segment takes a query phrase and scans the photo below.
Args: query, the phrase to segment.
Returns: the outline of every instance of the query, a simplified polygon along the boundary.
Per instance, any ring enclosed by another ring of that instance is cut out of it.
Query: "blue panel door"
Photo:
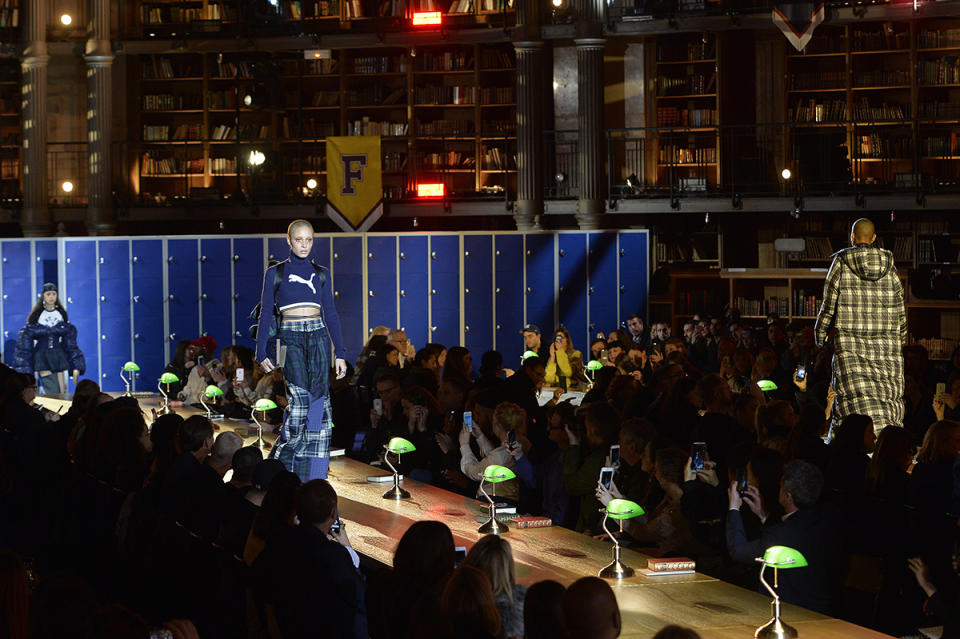
[[[200,305],[202,312],[202,333],[214,337],[219,347],[213,355],[219,357],[220,349],[233,342],[232,330],[231,265],[230,240],[226,238],[201,239],[200,246],[201,255],[200,262],[201,288],[200,293]]]
[[[35,259],[36,285],[39,291],[44,283],[50,282],[58,285],[58,251],[57,240],[51,239],[34,241]]]
[[[459,235],[434,235],[430,237],[431,301],[431,341],[443,344],[448,347],[460,344],[460,259]]]
[[[627,316],[635,313],[647,318],[647,306],[648,254],[647,241],[648,235],[644,232],[624,232],[619,234],[620,249],[619,253],[620,265],[620,308],[621,320],[625,321]]]
[[[333,237],[334,260],[332,271],[336,308],[340,321],[343,340],[349,360],[355,360],[365,342],[363,323],[363,258],[361,237]]]
[[[98,244],[94,241],[78,240],[64,240],[65,280],[64,285],[67,309],[71,323],[76,325],[78,334],[77,343],[86,360],[86,371],[83,376],[100,382],[98,318],[97,280],[98,266],[96,257]]]
[[[554,263],[555,251],[553,234],[538,233],[525,235],[526,309],[526,322],[538,325],[546,336],[552,333],[556,327],[554,304],[555,293],[554,286]]]
[[[558,237],[558,258],[559,290],[558,301],[559,323],[566,327],[571,334],[575,348],[581,351],[588,360],[589,345],[594,335],[588,330],[587,313],[587,245],[585,233],[560,233]]]
[[[134,334],[133,339],[133,359],[141,369],[134,376],[135,390],[146,391],[153,389],[167,362],[167,358],[165,346],[167,341],[164,329],[164,316],[165,302],[163,284],[163,275],[166,265],[163,260],[163,239],[134,239],[131,244]],[[169,354],[173,355],[173,347]]]
[[[589,272],[588,289],[591,332],[602,331],[606,333],[615,329],[619,326],[620,319],[617,314],[618,292],[617,264],[618,260],[617,251],[616,233],[597,232],[589,234],[589,243],[588,264]]]
[[[275,261],[283,261],[289,257],[290,250],[285,236],[283,237],[270,237],[267,242],[268,254],[268,262]]]
[[[196,339],[200,335],[199,318],[199,273],[198,240],[178,239],[167,240],[168,269],[168,289],[167,312],[170,332],[169,336],[171,357],[178,342],[185,339],[190,340]]]
[[[263,263],[263,239],[243,237],[233,239],[233,261],[234,295],[233,299],[235,322],[234,343],[255,349],[255,341],[249,336],[249,327],[253,322],[249,318],[249,314],[259,301],[261,292],[265,267]]]
[[[132,338],[131,332],[130,259],[130,242],[126,240],[101,240],[99,244],[98,274],[100,287],[99,307],[100,317],[100,340],[101,362],[100,384],[102,389],[109,392],[124,390],[125,386],[119,378],[119,372],[125,362],[132,358],[131,344]]]
[[[0,245],[0,259],[2,259],[2,293],[1,297],[4,330],[3,341],[3,361],[12,366],[14,360],[15,344],[19,330],[24,326],[26,319],[37,299],[39,292],[32,290],[29,268],[30,258],[30,243],[26,241],[2,241]]]
[[[524,305],[523,273],[524,261],[522,236],[513,234],[499,234],[494,236],[495,248],[495,281],[496,325],[497,335],[496,348],[504,357],[504,365],[509,368],[516,368],[519,364],[523,349],[523,341],[521,331],[524,325],[523,309]]]
[[[329,269],[331,258],[330,254],[331,240],[331,236],[315,236],[313,247],[311,253],[311,257],[315,263]]]
[[[398,295],[397,286],[397,241],[395,236],[368,236],[367,241],[367,280],[368,310],[368,332],[378,325],[396,328]]]
[[[475,368],[479,368],[480,358],[485,351],[493,347],[494,339],[493,297],[493,278],[492,235],[469,235],[464,235],[464,300],[465,346],[472,352],[475,363]]]
[[[402,235],[399,239],[400,252],[399,267],[401,287],[399,302],[400,325],[415,348],[419,349],[429,342],[428,311],[429,298],[428,283],[429,262],[428,249],[428,238],[424,235]]]

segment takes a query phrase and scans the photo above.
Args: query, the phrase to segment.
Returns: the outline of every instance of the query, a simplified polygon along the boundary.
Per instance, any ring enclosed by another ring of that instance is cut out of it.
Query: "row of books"
[[[19,131],[14,131],[0,136],[0,145],[7,146],[19,146],[21,143],[21,139]]]
[[[177,62],[176,64],[169,58],[152,56],[144,60],[143,69],[143,74],[146,79],[168,79],[190,77],[200,77],[202,74],[196,65],[186,62]]]
[[[684,95],[709,94],[714,92],[716,84],[716,73],[711,73],[709,76],[705,74],[694,74],[683,77],[679,77],[657,76],[657,96]]]
[[[507,69],[511,69],[515,67],[515,63],[512,54],[502,49],[489,48],[482,51],[482,68]]]
[[[455,14],[472,13],[474,10],[474,0],[453,0],[447,12],[450,14]]]
[[[202,7],[181,7],[173,5],[171,6],[143,5],[141,8],[141,20],[142,24],[150,25],[173,24],[187,24],[197,20],[211,19],[208,12]]]
[[[693,109],[668,106],[670,107],[657,107],[657,127],[679,126],[686,127],[701,127],[714,126],[718,124],[717,109]]]
[[[210,173],[216,175],[229,174],[233,174],[237,173],[237,163],[236,158],[210,158],[209,161]]]
[[[657,52],[657,61],[694,61],[708,59],[714,59],[716,55],[716,39],[714,35],[704,33],[700,38],[678,45],[673,45],[662,42],[658,43]]]
[[[487,105],[506,104],[510,104],[515,102],[515,89],[512,85],[508,87],[485,87],[481,88],[480,96],[481,104]]]
[[[319,172],[325,170],[325,155],[318,156],[316,155],[310,155],[299,159],[299,161],[295,160],[290,164],[289,169],[294,172]]]
[[[918,113],[920,118],[943,119],[960,119],[960,102],[920,102],[918,105]]]
[[[899,86],[912,84],[909,70],[869,70],[867,71],[856,71],[853,75],[853,87],[868,87]]]
[[[862,51],[891,50],[905,49],[909,47],[910,39],[910,35],[908,31],[897,31],[890,33],[886,28],[882,28],[875,31],[859,30],[853,30],[853,51]]]
[[[6,114],[7,113],[14,113],[18,112],[21,102],[21,100],[10,97],[3,98],[0,98],[0,113]]]
[[[281,129],[285,138],[290,139],[297,137],[310,140],[322,139],[330,136],[337,135],[338,123],[327,121],[320,121],[310,118],[302,119],[298,130],[297,122],[288,117],[284,116],[281,123]]]
[[[253,77],[251,64],[245,61],[234,62],[228,61],[217,61],[213,71],[213,77],[224,78],[241,78],[248,79]]]
[[[414,99],[417,104],[476,104],[479,92],[477,87],[457,85],[458,86],[438,86],[418,87],[414,89]]]
[[[793,315],[797,315],[810,317],[818,315],[822,303],[822,299],[816,295],[807,295],[803,289],[794,291],[793,304]]]
[[[841,99],[824,102],[819,102],[812,98],[808,100],[799,99],[794,108],[788,110],[788,117],[790,121],[807,123],[814,122],[837,122],[846,120],[846,101]]]
[[[313,0],[315,1],[290,0],[287,4],[287,17],[291,19],[300,20],[305,17],[309,18],[326,17],[339,17],[340,13],[338,0]]]
[[[469,70],[473,68],[474,64],[474,60],[471,53],[463,51],[447,51],[445,52],[427,54],[421,53],[417,58],[417,70],[422,71],[446,71]]]
[[[941,236],[943,237],[925,238],[919,238],[917,244],[917,256],[919,262],[956,262],[958,258],[958,245],[954,244],[949,236]]]
[[[815,72],[804,72],[792,73],[789,77],[789,89],[794,90],[841,89],[846,87],[846,73],[843,71],[819,71]]]
[[[408,124],[401,122],[377,121],[371,121],[367,116],[360,120],[348,121],[346,124],[346,134],[352,136],[381,136],[385,137],[398,136],[406,136],[408,131]]]
[[[726,296],[717,291],[702,289],[701,290],[677,292],[674,298],[674,312],[680,314],[704,313],[714,309],[720,309],[726,301]],[[689,251],[690,247],[678,244],[670,244],[658,242],[656,256],[658,263],[669,262],[685,262],[697,258]]]
[[[190,173],[201,174],[204,170],[204,158],[197,158],[184,160],[172,157],[165,157],[161,158],[149,153],[145,153],[141,159],[141,175],[149,176],[154,175],[172,175]]]
[[[143,125],[142,138],[145,141],[165,141],[169,139],[169,126],[165,125]]]
[[[929,359],[942,360],[948,359],[952,354],[958,343],[956,339],[942,338],[914,338],[911,333],[908,337],[908,343],[911,345],[919,345],[923,347],[928,351]]]
[[[923,85],[932,85],[955,84],[960,83],[960,59],[953,57],[947,57],[937,60],[921,60],[918,66],[919,83]]]
[[[143,110],[148,111],[179,110],[189,110],[202,109],[203,107],[201,95],[195,94],[183,94],[179,95],[169,94],[148,94],[143,96]]]
[[[956,46],[960,46],[960,29],[953,29],[931,30],[922,29],[919,33],[917,42],[919,48],[936,48]]]
[[[513,154],[509,154],[502,150],[496,147],[485,147],[483,153],[483,161],[482,165],[485,170],[504,170],[516,168],[516,156]]]
[[[12,180],[19,179],[20,175],[20,163],[18,159],[14,158],[7,158],[3,159],[0,159],[0,179],[7,180]]]
[[[900,260],[913,260],[913,237],[901,235],[894,238],[894,242],[893,251],[895,259]]]
[[[416,132],[418,136],[433,137],[451,136],[454,137],[470,137],[475,135],[475,125],[474,120],[460,119],[451,119],[449,120],[422,121],[416,123]]]
[[[401,171],[406,169],[408,155],[404,152],[390,151],[392,152],[384,152],[382,159],[382,169],[385,171]]]
[[[948,136],[937,136],[925,137],[920,140],[920,152],[923,157],[953,157],[960,156],[960,146],[958,146],[958,135],[955,131]]]
[[[396,72],[402,72],[406,71],[406,56],[359,56],[352,59],[352,73],[370,74]]]
[[[785,297],[772,297],[768,299],[752,299],[741,297],[735,297],[733,305],[739,312],[741,316],[764,316],[770,313],[776,313],[782,317],[786,317],[790,315],[789,310],[789,299]]]
[[[858,121],[900,121],[904,120],[909,112],[909,106],[893,103],[882,102],[879,106],[870,104],[868,98],[862,98],[858,103],[854,105],[855,116]]]
[[[309,105],[314,107],[329,106],[337,106],[339,103],[339,91],[330,90],[328,91],[315,91],[310,100]],[[288,105],[294,106],[296,102],[290,102],[288,96]]]
[[[19,27],[19,0],[0,0],[0,28],[15,28]]]
[[[238,127],[230,125],[217,125],[212,128],[210,134],[210,139],[217,141],[241,139],[245,140],[260,139],[269,139],[270,135],[270,126],[267,125],[243,124]]]
[[[903,158],[912,156],[912,146],[910,138],[898,137],[889,137],[883,136],[878,133],[855,136],[855,152],[858,157],[874,159],[893,158]]]
[[[339,63],[337,59],[333,58],[328,58],[324,59],[314,59],[305,61],[303,67],[303,73],[306,75],[324,75],[335,74],[339,72]],[[295,69],[290,75],[297,74]]]
[[[658,160],[659,164],[701,164],[716,163],[717,149],[714,147],[692,148],[662,147],[659,149]]]
[[[378,83],[345,92],[347,104],[353,106],[376,105],[403,105],[402,99],[406,96],[406,87],[397,87],[393,88],[387,87]]]
[[[453,151],[444,153],[425,153],[421,155],[421,166],[426,169],[466,169],[476,167],[476,158],[471,154]]]
[[[802,256],[803,259],[822,260],[830,259],[834,252],[831,242],[830,237],[805,237],[805,250]]]
[[[507,137],[516,135],[516,119],[506,120],[488,120],[484,119],[482,123],[483,127],[483,135],[488,136],[497,137],[502,136]]]

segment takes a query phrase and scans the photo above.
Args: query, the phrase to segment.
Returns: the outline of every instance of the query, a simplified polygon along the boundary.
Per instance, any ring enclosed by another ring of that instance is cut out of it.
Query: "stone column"
[[[24,48],[21,60],[22,76],[21,85],[22,111],[21,115],[23,207],[20,223],[24,237],[46,236],[52,233],[52,219],[48,204],[47,163],[47,69],[49,58],[47,51],[46,34],[48,19],[48,2],[38,0],[20,4],[24,20]]]
[[[89,37],[84,57],[87,65],[88,205],[86,224],[88,235],[112,235],[115,231],[116,220],[112,192],[112,64],[114,59],[110,39],[110,0],[91,0]]]
[[[544,211],[543,104],[542,96],[543,86],[543,43],[538,41],[515,42],[517,66],[517,199],[514,217],[518,230],[528,230],[540,228],[540,219]]]
[[[606,161],[604,115],[604,38],[579,38],[575,40],[578,56],[578,150],[579,196],[576,218],[581,230],[599,229],[605,210],[606,182]]]

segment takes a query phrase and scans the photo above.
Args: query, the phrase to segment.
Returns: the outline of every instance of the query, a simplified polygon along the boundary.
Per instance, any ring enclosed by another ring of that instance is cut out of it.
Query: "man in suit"
[[[735,562],[754,563],[770,546],[781,545],[799,550],[809,562],[807,567],[780,572],[778,593],[783,601],[826,614],[833,614],[836,586],[840,580],[837,575],[841,527],[817,506],[824,482],[822,473],[816,466],[796,459],[785,466],[778,500],[786,512],[780,523],[766,522],[757,488],[751,485],[741,497],[736,482],[731,482],[728,492],[729,506],[726,527],[728,551]],[[753,541],[747,540],[740,509],[745,502],[760,515],[765,524],[761,538]]]

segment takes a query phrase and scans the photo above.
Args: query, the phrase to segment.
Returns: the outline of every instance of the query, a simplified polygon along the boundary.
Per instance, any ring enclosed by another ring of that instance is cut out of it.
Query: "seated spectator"
[[[783,400],[776,400],[766,404],[762,404],[757,408],[756,421],[757,442],[762,446],[773,449],[782,454],[786,455],[790,437],[797,422],[797,416],[790,403]]]
[[[433,394],[437,396],[440,377],[440,368],[437,362],[437,357],[435,352],[426,348],[422,348],[417,352],[409,371],[406,375],[404,382],[406,386],[419,386],[425,388]]]
[[[218,535],[224,485],[220,476],[209,466],[204,463],[213,446],[213,427],[209,420],[201,415],[193,415],[179,426],[178,441],[181,452],[175,459],[163,485],[164,511],[171,522],[178,522],[188,530],[208,541],[214,541]]]
[[[495,350],[489,350],[482,355],[481,364],[479,371],[479,378],[476,383],[476,387],[483,388],[494,389],[503,383],[505,373],[512,376],[513,371],[506,372],[503,366],[503,358],[502,354]]]
[[[482,571],[472,566],[463,565],[456,570],[444,588],[440,603],[438,626],[436,632],[431,634],[439,639],[498,639],[504,637],[502,625],[489,581]]]
[[[765,527],[760,539],[748,542],[745,535],[740,510],[743,501],[734,482],[728,488],[729,510],[727,520],[727,546],[731,557],[737,562],[755,564],[755,558],[763,556],[766,549],[774,545],[783,545],[799,550],[808,561],[808,566],[802,569],[783,571],[779,574],[779,593],[781,600],[830,615],[836,601],[835,591],[840,578],[835,573],[841,563],[837,557],[839,542],[836,523],[829,520],[817,504],[823,488],[823,476],[818,468],[806,462],[796,460],[785,465],[779,502],[786,512],[781,523]]]
[[[149,473],[148,455],[152,450],[152,444],[145,420],[139,408],[129,407],[114,408],[106,417],[104,425],[107,435],[104,467],[108,471],[100,477],[116,488],[128,493],[133,492],[141,488]]]
[[[252,580],[255,591],[274,613],[277,624],[284,638],[313,637],[317,635],[318,621],[322,624],[323,636],[338,638],[367,637],[363,582],[347,549],[349,545],[343,526],[337,538],[331,536],[331,527],[339,518],[336,492],[326,480],[314,479],[301,486],[296,493],[296,509],[299,525],[282,527],[268,535],[264,549],[252,566]]]
[[[551,386],[558,386],[565,389],[571,388],[582,383],[584,379],[582,354],[574,348],[571,337],[568,330],[560,326],[556,331],[549,348],[549,357],[546,363],[545,374],[545,383]]]
[[[454,346],[449,349],[443,369],[441,380],[457,380],[466,385],[468,389],[472,387],[473,383],[472,374],[472,357],[468,349],[458,346]]]
[[[676,625],[668,625],[663,628],[654,635],[653,639],[700,639],[700,635],[692,629]]]
[[[171,413],[158,417],[153,423],[150,430],[150,436],[153,459],[148,482],[156,486],[162,485],[177,455],[177,436],[181,425],[184,421],[183,417],[175,413]]]
[[[666,366],[678,376],[666,392],[661,403],[654,409],[648,410],[648,419],[655,424],[660,435],[674,443],[677,447],[685,449],[690,445],[693,433],[699,419],[698,414],[702,401],[697,388],[697,381],[691,378],[683,376],[682,369],[677,365]]]
[[[276,459],[268,459],[260,460],[255,466],[252,477],[252,485],[244,497],[255,506],[260,507],[272,481],[277,475],[285,470],[283,463]]]
[[[780,500],[781,496],[781,486],[785,461],[784,457],[777,451],[760,446],[754,446],[747,465],[748,486],[747,491],[743,496],[744,501],[759,520],[762,525],[779,523],[785,514]]]
[[[563,453],[564,484],[567,494],[580,499],[580,508],[575,530],[581,532],[595,529],[599,520],[599,514],[595,494],[600,471],[606,461],[610,445],[618,441],[621,417],[607,402],[590,404],[584,411],[585,431],[582,439],[568,427],[566,431],[569,444]]]
[[[910,475],[908,473],[913,461],[914,449],[912,442],[912,434],[904,428],[886,427],[880,431],[875,450],[867,467],[865,478],[865,493],[867,497],[884,503],[891,507],[898,508],[906,502]]]
[[[797,424],[790,436],[787,448],[787,457],[791,459],[801,459],[815,465],[825,472],[829,462],[830,452],[829,448],[823,439],[827,429],[827,422],[824,409],[815,403],[805,403],[801,407]]]
[[[907,373],[904,378],[904,400],[905,408],[903,426],[914,435],[914,442],[917,446],[922,442],[926,431],[937,419],[933,406],[934,397],[913,374]]]
[[[461,472],[473,481],[480,481],[485,468],[490,465],[514,467],[514,459],[507,447],[510,430],[516,433],[525,428],[526,417],[522,409],[515,404],[505,402],[498,405],[493,414],[493,435],[495,442],[490,441],[478,427],[470,431],[463,425],[459,435],[461,458]],[[517,482],[512,480],[498,485],[498,496],[516,502],[518,495]],[[482,459],[478,460],[471,449],[471,438],[476,438]]]
[[[501,401],[511,402],[518,405],[525,411],[529,428],[538,423],[543,425],[543,410],[540,405],[537,396],[544,383],[545,375],[545,362],[539,358],[530,357],[523,361],[520,369],[513,375],[507,378],[499,391]],[[556,404],[556,397],[549,406]]]
[[[850,414],[843,418],[830,445],[831,457],[825,475],[826,487],[839,495],[843,499],[854,500],[863,494],[864,480],[869,460],[868,454],[873,452],[876,441],[872,419],[867,416],[856,414]]]
[[[252,566],[270,538],[284,529],[296,525],[296,498],[301,482],[297,475],[282,469],[270,481],[259,510],[255,515],[243,549],[243,558],[246,564]]]
[[[524,637],[524,601],[527,591],[527,587],[516,584],[514,560],[509,542],[498,535],[485,535],[470,550],[463,562],[464,566],[472,566],[480,570],[486,575],[493,590],[493,596],[501,622],[504,638],[509,639],[518,639]]]
[[[580,402],[582,407],[592,403],[606,401],[606,393],[613,381],[619,375],[617,367],[607,366],[592,373],[592,385]]]
[[[402,380],[398,370],[389,368],[381,371],[374,383],[374,388],[369,416],[371,430],[366,433],[363,448],[363,456],[367,459],[376,459],[382,452],[383,446],[393,434],[402,433],[407,423],[407,419],[404,414],[401,399],[403,392]]]
[[[731,416],[733,408],[733,396],[727,383],[719,375],[711,374],[700,379],[697,386],[697,393],[706,411],[700,416],[693,434],[692,440],[706,442],[710,459],[718,464],[718,473],[721,478],[726,478],[726,458],[729,447],[743,441],[752,440],[752,432],[741,429]]]
[[[401,639],[407,637],[421,636],[421,630],[431,627],[430,621],[440,607],[441,595],[453,571],[456,558],[453,537],[449,528],[441,522],[426,520],[413,523],[402,536],[395,551],[392,569],[383,571],[372,578],[367,593],[367,604],[370,620],[370,634],[374,639],[387,638]]]
[[[563,596],[566,590],[564,586],[554,580],[546,580],[535,583],[528,588],[523,606],[524,639],[558,639],[566,636],[566,631],[563,607]]]
[[[960,421],[960,375],[947,380],[946,388],[946,392],[934,398],[933,405],[934,411],[938,420],[942,420],[946,419],[956,421]]]
[[[927,596],[923,609],[934,615],[943,626],[942,639],[955,639],[960,636],[960,594],[956,591],[949,592],[942,588],[938,588],[933,580],[929,568],[918,556],[908,560],[908,567],[915,577],[918,584]],[[953,560],[953,572],[960,577],[960,560],[955,556]]]
[[[212,447],[210,457],[206,459],[206,464],[210,467],[223,479],[228,471],[232,468],[234,454],[242,448],[243,444],[243,440],[241,436],[232,431],[226,431],[217,436]]]
[[[180,340],[177,344],[174,354],[171,360],[167,365],[164,371],[175,374],[179,381],[164,386],[164,391],[170,399],[177,399],[187,382],[189,372],[196,364],[195,359],[199,350],[197,346],[193,345],[190,340]]]
[[[606,339],[597,338],[591,342],[590,347],[591,360],[598,361],[598,362],[602,360],[602,351],[606,350]]]
[[[231,463],[233,472],[230,481],[226,484],[223,508],[223,518],[221,523],[219,543],[238,557],[242,557],[247,537],[251,529],[257,509],[255,505],[245,498],[248,491],[252,489],[253,471],[263,457],[258,448],[251,446],[241,448],[234,453]]]
[[[30,595],[30,587],[26,570],[22,561],[16,553],[8,550],[0,551],[0,637],[7,639],[29,639],[30,635],[29,613]]]
[[[622,620],[615,595],[608,582],[596,577],[584,577],[574,582],[563,594],[564,617],[569,639],[614,639],[619,636],[622,626]]]

